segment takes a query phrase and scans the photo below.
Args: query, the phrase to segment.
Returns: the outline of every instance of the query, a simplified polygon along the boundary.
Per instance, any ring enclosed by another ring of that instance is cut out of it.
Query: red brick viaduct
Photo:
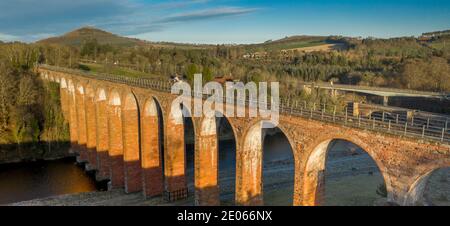
[[[143,192],[146,197],[165,195],[172,200],[187,197],[187,185],[185,174],[184,126],[180,109],[171,109],[171,104],[176,96],[166,92],[131,85],[116,81],[84,76],[80,73],[61,70],[41,65],[38,69],[43,79],[60,84],[61,103],[64,115],[70,125],[70,139],[73,151],[79,154],[79,160],[87,163],[90,170],[96,170],[98,179],[110,179],[112,188],[124,188],[127,193]],[[285,112],[280,114],[280,123],[278,127],[287,137],[293,150],[295,174],[293,205],[319,205],[321,194],[324,190],[324,174],[326,155],[328,144],[335,139],[343,139],[358,145],[373,158],[384,178],[388,194],[388,200],[399,205],[413,205],[422,195],[428,176],[435,170],[450,166],[450,147],[447,142],[433,141],[350,126],[317,120],[290,114]],[[262,174],[262,143],[264,136],[262,125],[264,118],[233,118],[228,118],[234,133],[236,144],[236,172],[235,201],[237,205],[263,205]],[[218,140],[215,127],[215,121],[210,118],[193,118],[195,137],[195,204],[200,205],[220,205],[218,181]],[[160,152],[159,123],[163,124],[164,153]]]

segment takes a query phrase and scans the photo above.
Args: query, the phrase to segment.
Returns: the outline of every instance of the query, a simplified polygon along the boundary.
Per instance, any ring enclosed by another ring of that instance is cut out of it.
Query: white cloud
[[[183,0],[161,1],[123,0],[79,0],[75,1],[63,0],[0,0],[0,32],[3,32],[3,39],[29,41],[33,41],[48,37],[53,34],[61,34],[80,27],[90,25],[122,35],[134,35],[149,32],[160,32],[170,27],[172,23],[181,23],[241,15],[251,13],[258,9],[252,8],[236,7],[226,6],[216,6],[215,2],[208,0]]]
[[[220,8],[215,8],[204,10],[192,12],[183,13],[167,17],[156,22],[160,22],[164,23],[169,22],[173,22],[188,21],[208,19],[213,18],[229,16],[245,14],[251,13],[257,10],[256,8],[252,8],[230,7],[222,7]]]
[[[20,40],[20,37],[12,35],[0,33],[0,40],[3,41],[9,42],[13,41],[17,41]]]

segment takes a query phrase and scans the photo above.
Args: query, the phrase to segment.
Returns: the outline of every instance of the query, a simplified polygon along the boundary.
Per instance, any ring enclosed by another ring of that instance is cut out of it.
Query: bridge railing
[[[387,92],[400,93],[413,94],[420,95],[435,96],[439,96],[443,97],[447,94],[446,93],[422,91],[406,89],[391,88],[385,87],[375,87],[369,86],[355,85],[337,84],[333,84],[322,82],[298,82],[303,85],[310,86],[320,87],[333,89],[348,89],[355,90],[370,91]]]
[[[363,115],[354,116],[348,113],[348,111],[342,112],[335,112],[331,113],[323,108],[314,110],[313,108],[304,108],[302,107],[298,108],[286,106],[283,106],[280,110],[282,114],[298,116],[315,120],[333,123],[351,127],[364,129],[396,135],[433,141],[443,143],[450,143],[450,122],[447,127],[427,126],[426,125],[417,123],[413,124],[407,120],[403,121],[397,121],[390,118],[385,118],[374,116],[361,116]]]
[[[411,122],[405,117],[398,117],[394,119],[383,114],[383,116],[354,116],[346,109],[343,111],[337,111],[335,107],[331,113],[325,106],[316,107],[299,105],[286,99],[280,98],[280,104],[279,108],[281,114],[300,117],[325,122],[363,129],[384,133],[407,137],[422,139],[440,143],[450,144],[450,122],[438,123],[427,121],[427,125],[422,122]],[[94,73],[46,65],[40,65],[41,68],[74,74],[93,79],[111,82],[124,84],[137,87],[152,89],[158,91],[170,93],[173,82],[146,78],[135,78],[117,75]],[[258,103],[250,103],[247,98],[243,101],[234,100],[236,104],[242,103],[246,106],[258,106]],[[199,97],[208,98],[206,94],[193,92],[193,96]],[[267,103],[268,108],[271,109],[271,103]]]
[[[382,121],[386,122],[390,121],[399,124],[409,123],[413,127],[418,127],[422,128],[424,125],[427,129],[434,130],[440,130],[443,128],[448,129],[450,125],[450,118],[446,117],[438,116],[427,116],[417,115],[421,113],[414,112],[414,115],[408,117],[407,112],[401,113],[403,114],[393,112],[385,111],[376,111],[366,116],[369,120],[374,119],[378,121]],[[353,112],[349,112],[350,114]]]

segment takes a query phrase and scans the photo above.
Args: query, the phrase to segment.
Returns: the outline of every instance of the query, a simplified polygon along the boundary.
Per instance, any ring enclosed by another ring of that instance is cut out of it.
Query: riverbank
[[[32,200],[10,204],[12,206],[131,206],[160,205],[164,204],[162,197],[158,197],[145,200],[142,193],[127,194],[121,189],[114,190],[102,192],[91,192],[75,194],[64,195]]]
[[[75,154],[69,152],[70,146],[69,142],[62,142],[60,143],[55,143],[51,144],[45,143],[37,145],[24,145],[20,148],[16,145],[0,145],[0,165],[6,164],[21,163],[33,162],[40,161],[51,161],[71,157],[75,157]]]
[[[78,194],[95,191],[106,190],[107,188],[105,183],[95,182],[95,176],[90,172],[86,173],[83,166],[76,163],[76,157],[68,157],[63,159],[48,161],[43,160],[31,162],[12,163],[0,165],[0,205],[5,204],[30,200],[69,194]]]

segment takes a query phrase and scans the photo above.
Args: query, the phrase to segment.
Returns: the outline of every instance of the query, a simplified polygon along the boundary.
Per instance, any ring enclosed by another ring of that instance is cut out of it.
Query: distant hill
[[[346,42],[339,37],[329,36],[290,36],[292,37],[287,37],[277,40],[269,40],[263,43],[258,44],[254,44],[248,45],[248,49],[255,51],[281,51],[286,52],[295,50],[308,52],[317,51],[328,51],[336,49],[345,49],[347,47]],[[338,44],[338,48],[333,47]]]
[[[99,44],[109,44],[117,46],[130,47],[135,46],[144,45],[148,42],[142,40],[130,38],[122,37],[99,29],[91,27],[84,27],[70,32],[58,37],[53,37],[38,41],[37,43],[44,44],[55,44],[75,46],[79,46],[83,44],[87,40],[91,40],[96,39]]]
[[[295,36],[288,36],[284,38],[277,40],[271,41],[273,40],[266,41],[265,44],[270,44],[287,42],[302,41],[311,41],[324,40],[328,38],[325,36],[313,36],[301,35],[297,35]]]
[[[115,46],[125,47],[144,46],[150,46],[158,48],[177,48],[188,49],[203,48],[212,47],[209,45],[199,45],[179,43],[163,42],[151,42],[133,38],[129,38],[120,36],[97,28],[91,27],[85,27],[72,31],[61,36],[44,39],[36,42],[42,44],[54,44],[74,46],[76,47],[80,46],[87,40],[91,40],[96,39],[99,44],[109,44]]]
[[[202,49],[213,48],[217,45],[179,43],[165,42],[151,42],[132,38],[122,37],[118,35],[92,27],[84,27],[65,34],[61,36],[49,38],[36,42],[42,44],[54,44],[74,46],[79,47],[86,41],[96,39],[99,44],[109,44],[115,46],[125,47],[144,46],[150,46],[158,48],[169,48],[192,49]],[[301,48],[305,48],[333,44],[337,43],[330,40],[330,37],[322,36],[290,36],[292,37],[287,37],[277,40],[270,40],[263,43],[238,45],[227,45],[230,46],[238,46],[246,48],[249,52],[266,51],[274,51],[291,50]]]

